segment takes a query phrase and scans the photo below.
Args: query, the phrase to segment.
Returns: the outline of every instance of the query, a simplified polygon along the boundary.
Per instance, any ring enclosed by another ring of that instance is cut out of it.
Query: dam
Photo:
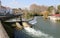
[[[12,14],[14,15],[7,15],[9,16],[6,15],[0,16],[0,29],[1,27],[0,32],[0,38],[12,38],[8,36],[10,35],[8,34],[9,30],[7,33],[6,29],[9,29],[4,27],[7,27],[7,24],[10,24],[10,26],[15,27],[11,29],[15,29],[14,28],[21,30],[22,29],[25,27],[30,27],[30,26],[26,24],[28,24],[27,21],[22,21],[22,16],[21,18],[22,14],[14,14],[16,15]],[[12,32],[13,32],[13,31],[12,30]]]

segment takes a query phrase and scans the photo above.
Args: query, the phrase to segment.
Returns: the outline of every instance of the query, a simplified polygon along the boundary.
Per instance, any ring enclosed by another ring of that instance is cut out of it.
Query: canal
[[[16,36],[13,38],[60,38],[60,22],[53,22],[48,19],[46,19],[46,20],[39,16],[37,16],[36,19],[35,23],[36,21],[36,23],[32,25],[34,27],[30,28],[29,27],[22,29],[24,30],[16,30],[15,28],[14,32],[14,36]],[[33,23],[34,23],[34,22],[33,21]]]

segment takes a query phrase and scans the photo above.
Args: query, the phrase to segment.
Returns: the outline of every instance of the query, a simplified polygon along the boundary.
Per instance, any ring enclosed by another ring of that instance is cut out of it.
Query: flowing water
[[[37,23],[37,18],[35,16],[34,19],[28,22],[31,24],[33,24]]]
[[[33,26],[32,28],[28,27],[27,27],[22,30],[15,30],[15,35],[14,33],[15,37],[16,38],[60,38],[60,22],[52,22],[48,19],[46,20],[41,17],[35,17],[37,18],[35,22],[36,22]],[[33,21],[33,23],[34,23],[34,22]]]

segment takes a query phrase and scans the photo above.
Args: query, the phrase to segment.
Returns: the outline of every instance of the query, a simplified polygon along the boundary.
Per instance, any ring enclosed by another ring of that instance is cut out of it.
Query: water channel
[[[35,22],[36,22],[34,25],[34,21],[32,26],[34,27],[30,28],[29,27],[22,29],[24,30],[16,30],[15,28],[14,35],[15,37],[13,38],[60,38],[60,22],[53,22],[48,19],[46,19],[46,20],[39,16],[35,17],[37,18]]]

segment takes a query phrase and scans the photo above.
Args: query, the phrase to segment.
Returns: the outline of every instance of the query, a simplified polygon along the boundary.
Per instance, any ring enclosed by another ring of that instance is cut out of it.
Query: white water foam
[[[31,21],[28,23],[32,24],[36,24],[38,22],[34,21]]]
[[[49,38],[53,38],[53,37],[48,35],[48,34],[43,33],[40,31],[38,31],[32,28],[28,27],[24,28],[28,34],[33,36],[36,37],[40,37]]]
[[[30,24],[36,24],[37,23],[36,18],[37,20],[36,16],[32,21],[29,21]]]

